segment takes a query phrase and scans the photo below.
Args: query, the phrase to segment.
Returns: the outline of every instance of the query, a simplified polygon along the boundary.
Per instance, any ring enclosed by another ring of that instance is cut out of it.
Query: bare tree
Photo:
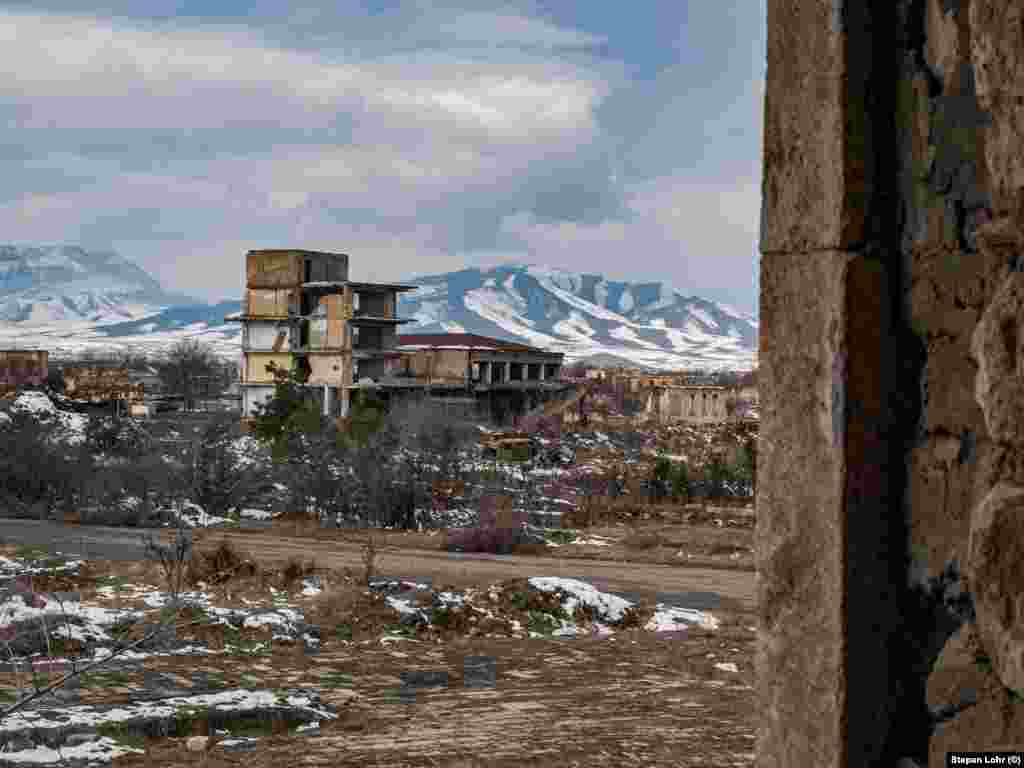
[[[181,396],[184,401],[185,410],[194,410],[197,397],[203,395],[207,396],[219,394],[225,387],[222,365],[210,346],[194,339],[183,339],[166,352],[156,363],[155,367],[165,389],[169,393]]]

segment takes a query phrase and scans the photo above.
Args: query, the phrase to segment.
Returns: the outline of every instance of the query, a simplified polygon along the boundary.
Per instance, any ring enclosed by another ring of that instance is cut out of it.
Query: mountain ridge
[[[620,359],[645,368],[719,368],[748,369],[756,365],[757,319],[723,304],[681,293],[666,282],[611,281],[599,274],[574,272],[535,264],[505,264],[486,268],[470,267],[444,273],[419,275],[401,282],[419,286],[415,291],[400,295],[397,314],[414,322],[401,325],[400,333],[468,332],[529,344],[564,353],[568,362],[590,359]],[[92,252],[73,246],[0,246],[0,342],[43,347],[60,354],[74,354],[76,350],[117,347],[156,352],[187,336],[209,342],[220,355],[240,355],[240,325],[223,319],[242,308],[239,300],[210,304],[167,291],[140,267],[110,251]]]

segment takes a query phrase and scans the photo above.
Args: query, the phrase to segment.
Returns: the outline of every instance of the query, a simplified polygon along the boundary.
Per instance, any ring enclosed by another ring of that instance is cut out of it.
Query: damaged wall
[[[144,395],[144,385],[140,383],[133,383],[129,369],[122,367],[100,366],[67,366],[62,369],[64,388],[64,394],[74,399],[101,402],[116,400],[141,401]]]
[[[0,352],[0,394],[6,394],[16,392],[26,386],[42,386],[46,381],[48,373],[48,350],[9,350]]]
[[[716,387],[693,387],[671,386],[669,387],[654,387],[647,401],[647,415],[657,417],[661,423],[678,422],[702,424],[727,421],[728,415],[726,406],[728,393],[725,389]]]
[[[290,310],[297,313],[299,306],[299,293],[297,289],[281,288],[277,289],[263,288],[247,288],[245,295],[244,314],[253,317],[280,318],[287,318]]]
[[[949,750],[1024,748],[1024,4],[1018,0],[869,0],[832,4],[815,0],[769,0],[761,252],[761,474],[758,487],[759,643],[759,765],[892,766],[902,759],[939,766]]]
[[[269,250],[250,250],[246,256],[246,285],[251,288],[271,288],[294,287],[305,281],[346,281],[348,277],[348,256],[344,254],[299,250]]]
[[[422,349],[403,355],[405,367],[409,375],[418,378],[425,378],[441,381],[465,382],[470,364],[470,354],[469,350],[445,349]]]

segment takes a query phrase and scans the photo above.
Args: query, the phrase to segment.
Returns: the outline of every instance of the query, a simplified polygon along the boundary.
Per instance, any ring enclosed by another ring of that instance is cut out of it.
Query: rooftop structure
[[[514,388],[523,389],[541,389],[559,386],[564,355],[523,344],[466,333],[420,334],[401,335],[397,337],[397,350],[404,355],[400,364],[401,375],[414,382],[458,386],[477,391]]]

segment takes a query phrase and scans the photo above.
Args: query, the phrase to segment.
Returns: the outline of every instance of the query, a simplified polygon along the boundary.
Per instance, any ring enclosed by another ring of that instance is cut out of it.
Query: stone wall
[[[768,77],[764,121],[760,355],[761,431],[757,545],[761,626],[758,654],[760,712],[759,765],[871,766],[944,765],[947,750],[1024,748],[1024,0],[768,0]]]

